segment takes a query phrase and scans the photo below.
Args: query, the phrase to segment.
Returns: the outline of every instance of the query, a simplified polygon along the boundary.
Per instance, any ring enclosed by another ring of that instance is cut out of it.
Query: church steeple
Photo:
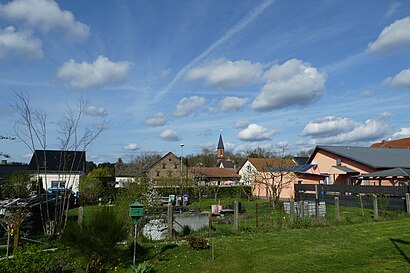
[[[217,149],[217,159],[219,160],[223,158],[224,158],[224,146],[222,136],[220,133]]]

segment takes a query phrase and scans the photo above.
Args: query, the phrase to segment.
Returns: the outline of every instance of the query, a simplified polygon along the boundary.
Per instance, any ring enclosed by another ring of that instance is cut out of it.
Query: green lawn
[[[215,259],[211,261],[211,249],[196,251],[191,249],[187,243],[179,242],[178,246],[164,248],[157,257],[157,264],[156,269],[160,272],[306,272],[410,272],[410,218],[406,217],[396,220],[374,222],[308,229],[284,230],[278,232],[246,233],[224,237],[213,238],[215,247]]]

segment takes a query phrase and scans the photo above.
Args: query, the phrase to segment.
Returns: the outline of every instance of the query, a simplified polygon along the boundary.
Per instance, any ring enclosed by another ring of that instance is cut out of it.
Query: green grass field
[[[406,217],[397,220],[393,220],[328,227],[305,229],[282,230],[278,232],[248,233],[212,238],[215,248],[215,259],[212,260],[211,248],[206,250],[193,251],[187,243],[182,242],[162,248],[157,257],[156,268],[158,272],[307,272],[410,272],[410,218]]]
[[[174,241],[170,241],[155,243],[140,238],[140,243],[145,249],[143,255],[139,255],[138,262],[148,260],[155,264],[156,272],[221,272],[225,273],[236,272],[410,272],[410,217],[404,213],[388,212],[378,221],[374,221],[372,209],[340,207],[341,222],[335,222],[335,207],[328,205],[326,217],[317,222],[314,218],[307,218],[291,225],[287,215],[270,210],[270,205],[263,200],[254,200],[250,202],[246,200],[224,199],[217,202],[209,199],[191,204],[191,208],[199,208],[203,211],[210,211],[210,205],[219,203],[225,207],[236,201],[240,201],[244,204],[247,217],[240,218],[240,228],[239,232],[233,232],[232,225],[214,225],[212,232],[203,231],[196,234],[208,239],[210,246],[214,244],[214,259],[212,259],[212,248],[201,250],[192,250],[185,238],[178,238]],[[260,208],[265,204],[266,208],[259,211],[259,228],[255,222],[255,206],[257,202]],[[98,208],[98,206],[90,206],[84,208],[84,214],[88,215]],[[128,272],[126,261],[119,271]],[[77,215],[77,209],[71,211],[71,215]],[[219,219],[213,216],[214,221]]]

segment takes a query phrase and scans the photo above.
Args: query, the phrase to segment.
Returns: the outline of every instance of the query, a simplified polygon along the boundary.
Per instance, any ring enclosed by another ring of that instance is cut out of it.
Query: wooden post
[[[339,201],[339,197],[335,197],[335,217],[337,222],[341,221],[340,220],[340,212]]]
[[[378,206],[377,199],[377,195],[373,194],[373,207],[374,219],[378,219]]]
[[[255,206],[255,215],[256,227],[260,226],[259,225],[259,216],[258,203],[256,203]]]
[[[234,230],[235,232],[239,231],[239,204],[236,200],[234,203]]]
[[[290,220],[293,224],[295,220],[295,207],[294,200],[292,199],[289,200],[290,204]]]
[[[212,239],[212,251],[211,249],[212,253],[212,260],[216,259],[215,258],[215,248],[214,239]]]
[[[406,210],[409,215],[410,213],[410,193],[406,193]]]
[[[6,257],[9,257],[9,252],[10,236],[10,227],[8,223],[7,228],[7,246],[6,253]]]
[[[300,213],[302,220],[304,217],[304,202],[303,198],[300,202],[300,209],[301,209]]]
[[[20,228],[21,220],[20,216],[21,217],[20,213],[18,213],[15,223],[13,235],[14,235],[14,239],[13,252],[14,253],[16,252],[19,246]]]
[[[167,228],[169,240],[173,238],[173,207],[171,203],[168,204],[167,217]]]
[[[318,189],[318,185],[315,185],[315,208],[316,218],[318,219],[320,218],[319,209],[319,198]]]
[[[78,217],[77,222],[78,220],[78,225],[81,226],[83,221],[84,213],[84,207],[82,206],[81,205],[78,209]]]

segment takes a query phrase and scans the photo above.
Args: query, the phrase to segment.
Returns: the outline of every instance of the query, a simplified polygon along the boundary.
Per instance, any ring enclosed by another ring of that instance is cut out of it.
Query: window
[[[156,173],[157,178],[158,177],[160,176],[160,172],[158,170]]]
[[[51,184],[51,188],[64,188],[65,186],[65,181],[52,181]]]
[[[175,163],[174,165],[174,169],[177,169],[178,168],[178,164]]]
[[[162,168],[165,169],[166,169],[166,164],[162,164]]]

